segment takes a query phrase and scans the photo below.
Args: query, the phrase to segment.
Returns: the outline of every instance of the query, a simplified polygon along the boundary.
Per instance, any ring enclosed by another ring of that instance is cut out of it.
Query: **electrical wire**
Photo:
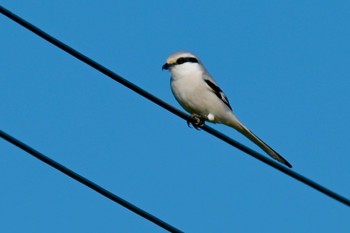
[[[76,173],[68,168],[48,157],[27,145],[15,138],[4,132],[0,129],[0,136],[7,141],[20,148],[43,162],[56,169],[77,181],[81,183],[94,190],[102,195],[119,204],[137,214],[148,220],[165,229],[171,232],[178,233],[183,232],[178,229],[145,211],[116,195],[100,186],[84,177]]]
[[[16,15],[1,6],[0,7],[0,12],[9,18],[31,31],[40,37],[46,40],[56,46],[90,66],[101,72],[116,81],[156,104],[162,107],[176,115],[188,121],[192,122],[193,119],[188,115],[177,109],[146,91],[108,69],[72,48],[33,25]],[[257,159],[272,167],[297,180],[346,205],[350,207],[350,200],[317,183],[275,162],[261,154],[232,139],[208,126],[204,125],[202,129],[208,133],[237,148]]]

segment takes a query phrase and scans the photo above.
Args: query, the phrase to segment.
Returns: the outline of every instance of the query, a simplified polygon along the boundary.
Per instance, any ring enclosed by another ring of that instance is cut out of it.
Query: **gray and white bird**
[[[222,123],[235,129],[252,141],[273,158],[291,168],[293,166],[285,159],[259,138],[246,127],[239,120],[234,114],[227,98],[223,92],[206,69],[201,61],[193,54],[189,52],[177,52],[170,55],[162,68],[170,71],[171,75],[171,87],[173,94],[178,102],[185,110],[191,114],[194,119],[195,124],[199,125],[204,124],[205,120],[215,123]]]

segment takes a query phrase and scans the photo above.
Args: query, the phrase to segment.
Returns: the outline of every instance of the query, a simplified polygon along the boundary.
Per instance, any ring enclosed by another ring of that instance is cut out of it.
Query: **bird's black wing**
[[[232,109],[227,98],[221,89],[214,83],[211,80],[205,79],[204,80],[211,89],[214,94],[220,99],[232,110]]]

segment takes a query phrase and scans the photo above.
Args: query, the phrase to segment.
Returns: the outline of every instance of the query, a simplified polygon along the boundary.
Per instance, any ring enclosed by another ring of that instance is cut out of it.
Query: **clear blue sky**
[[[350,1],[151,1],[42,1],[4,1],[0,4],[42,29],[174,106],[181,108],[171,94],[168,73],[160,70],[167,56],[176,50],[189,50],[198,55],[227,95],[238,117],[254,132],[293,164],[294,170],[345,196],[350,197],[349,147],[350,91]],[[188,128],[184,121],[106,77],[6,18],[0,14],[1,35],[0,40],[0,125],[1,129],[134,204],[186,232],[350,232],[350,212],[349,208],[264,164],[204,132]],[[164,230],[107,199],[30,156],[6,142],[0,139],[0,219],[0,232],[92,232],[164,232]],[[221,125],[211,125],[217,129],[260,152],[258,148],[232,129]]]

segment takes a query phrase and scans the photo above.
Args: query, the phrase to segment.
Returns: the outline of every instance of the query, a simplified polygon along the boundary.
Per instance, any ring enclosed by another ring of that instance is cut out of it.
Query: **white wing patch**
[[[209,121],[214,121],[215,117],[212,113],[209,113],[207,117]]]

